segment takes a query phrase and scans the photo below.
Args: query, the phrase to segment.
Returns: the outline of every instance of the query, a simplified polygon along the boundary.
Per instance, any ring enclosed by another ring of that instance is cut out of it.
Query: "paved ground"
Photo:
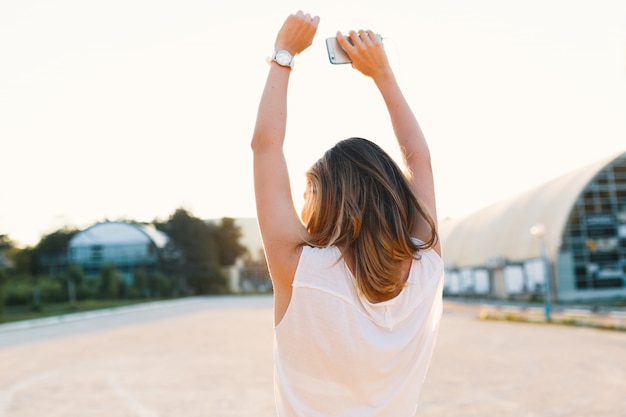
[[[437,347],[421,400],[421,417],[475,417],[482,416],[547,417],[626,417],[626,332],[566,326],[498,321],[481,321],[476,318],[476,309],[452,304],[447,304]]]
[[[266,296],[202,298],[157,308],[20,330],[0,329],[0,417],[54,417],[127,416],[150,417],[240,416],[275,417],[272,386],[272,323],[271,298]],[[626,417],[626,332],[620,332],[551,325],[515,323],[477,319],[478,306],[446,303],[439,341],[421,400],[421,417],[491,416],[506,417]]]

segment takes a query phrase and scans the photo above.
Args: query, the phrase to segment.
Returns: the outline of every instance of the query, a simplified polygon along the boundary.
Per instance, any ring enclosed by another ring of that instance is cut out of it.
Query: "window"
[[[576,289],[587,290],[624,287],[626,280],[626,159],[622,159],[598,174],[581,195],[571,213],[563,237],[562,251],[570,250],[574,261],[573,270]]]
[[[102,245],[95,245],[91,247],[91,260],[94,262],[99,262],[102,260],[103,256],[103,249]]]

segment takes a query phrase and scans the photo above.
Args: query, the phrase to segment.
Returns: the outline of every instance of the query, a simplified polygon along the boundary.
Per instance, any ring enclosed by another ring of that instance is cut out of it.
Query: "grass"
[[[157,300],[155,299],[143,299],[139,300],[90,300],[78,301],[73,305],[66,303],[48,303],[37,306],[30,305],[20,306],[5,306],[3,311],[0,315],[0,323],[4,323],[41,318],[66,314],[111,308],[139,304]]]
[[[484,320],[497,320],[513,322],[551,324],[584,327],[588,327],[606,330],[622,331],[626,331],[626,323],[619,321],[613,321],[601,315],[592,315],[586,318],[574,317],[563,314],[553,314],[551,321],[547,322],[544,317],[541,317],[534,314],[529,314],[525,311],[513,312],[509,311],[489,310],[484,309],[479,312],[479,319]]]

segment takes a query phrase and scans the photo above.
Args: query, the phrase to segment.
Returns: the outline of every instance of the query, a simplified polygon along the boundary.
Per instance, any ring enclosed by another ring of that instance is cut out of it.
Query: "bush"
[[[145,298],[149,297],[149,292],[146,287],[148,280],[148,275],[142,267],[134,271],[132,285],[129,292],[129,296],[133,298]]]
[[[153,273],[148,275],[148,280],[150,292],[151,297],[158,298],[163,297],[167,297],[171,296],[174,291],[174,287],[171,279],[169,279],[161,273]]]
[[[10,278],[5,288],[5,305],[9,306],[26,305],[31,303],[33,295],[33,286],[30,277],[19,276],[15,276]]]
[[[5,299],[6,287],[9,279],[8,274],[6,270],[2,268],[0,268],[0,317],[2,317],[4,312]]]
[[[41,308],[42,304],[61,303],[73,303],[80,300],[111,300],[125,298],[167,298],[180,295],[182,291],[180,280],[167,276],[160,272],[147,272],[142,269],[135,270],[133,282],[126,283],[119,271],[112,265],[106,265],[102,269],[99,277],[87,278],[79,267],[71,266],[59,276],[42,276],[35,278],[28,275],[11,273],[0,269],[0,315],[2,306],[15,307],[31,305],[35,308]],[[70,289],[70,280],[74,287]]]
[[[66,287],[63,282],[60,278],[48,277],[41,277],[38,282],[40,294],[40,303],[51,303],[64,302],[68,300],[68,296]]]
[[[77,299],[80,300],[97,299],[99,294],[100,286],[100,279],[84,279],[77,287]]]
[[[62,279],[54,277],[45,276],[38,279],[22,276],[13,276],[7,283],[5,287],[4,304],[8,306],[20,306],[31,304],[38,304],[33,300],[38,299],[39,303],[49,303],[64,302],[68,299],[66,286]]]
[[[109,264],[102,267],[100,278],[99,295],[101,299],[113,299],[121,297],[125,290],[125,286],[119,272],[113,264]]]

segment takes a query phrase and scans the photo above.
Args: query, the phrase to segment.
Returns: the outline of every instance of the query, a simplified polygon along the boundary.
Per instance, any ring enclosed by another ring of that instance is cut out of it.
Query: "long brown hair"
[[[390,298],[405,286],[401,274],[401,261],[418,256],[419,251],[433,247],[438,239],[435,221],[413,193],[404,175],[393,159],[381,148],[371,141],[361,138],[350,138],[339,142],[325,153],[307,172],[308,189],[311,195],[302,211],[302,218],[313,241],[305,243],[318,247],[340,246],[353,262],[352,269],[360,291],[371,301]],[[411,239],[411,232],[419,219],[426,221],[431,230],[429,238],[421,245]]]

